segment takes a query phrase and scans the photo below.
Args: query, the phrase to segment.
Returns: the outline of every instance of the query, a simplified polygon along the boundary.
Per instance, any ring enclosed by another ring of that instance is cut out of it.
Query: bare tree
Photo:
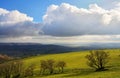
[[[44,73],[46,71],[44,70],[49,70],[50,74],[52,74],[54,70],[55,64],[54,66],[55,61],[51,59],[47,60],[42,60],[40,61],[40,65],[41,71],[39,72]]]
[[[12,78],[10,77],[15,78],[19,78],[21,75],[23,69],[22,68],[22,64],[24,64],[20,61],[12,61],[12,62],[0,64],[0,72],[2,77],[5,78]]]
[[[11,69],[12,73],[13,78],[19,78],[21,76],[23,69],[23,62],[19,61],[14,61],[16,62],[11,62],[11,67],[12,71]]]
[[[87,62],[88,66],[92,67],[92,68],[96,69],[96,71],[104,70],[106,66],[107,62],[108,64],[109,57],[109,53],[102,50],[97,50],[99,51],[91,51],[90,54],[89,54],[85,57],[89,60]]]
[[[41,60],[40,63],[40,73],[43,74],[48,67],[47,65],[47,61],[43,60]]]
[[[25,77],[29,76],[33,76],[34,74],[35,65],[33,64],[29,66],[25,69],[25,74],[24,72]]]
[[[49,64],[47,66],[49,70],[50,74],[52,74],[54,70],[55,65],[54,67],[54,65],[55,61],[51,59],[49,60],[47,60],[47,64]]]
[[[10,78],[11,72],[9,68],[10,68],[10,65],[8,64],[0,64],[0,77],[5,78]]]
[[[65,65],[66,67],[66,63],[63,61],[58,61],[56,65],[56,66],[59,70],[59,72],[63,72],[64,70]]]

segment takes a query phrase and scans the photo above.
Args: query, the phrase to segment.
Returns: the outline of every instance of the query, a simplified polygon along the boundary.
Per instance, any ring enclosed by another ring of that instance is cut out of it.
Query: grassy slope
[[[60,74],[50,75],[42,77],[43,78],[120,78],[120,55],[119,57],[120,53],[120,49],[113,49],[111,50],[105,50],[108,51],[110,54],[111,59],[110,57],[109,67],[110,66],[109,70],[100,72],[94,72],[94,70],[93,70],[86,65],[86,61],[85,57],[87,53],[88,55],[88,51],[84,52],[73,52],[69,53],[55,54],[46,55],[33,57],[27,58],[24,59],[25,64],[28,65],[32,63],[36,65],[37,66],[41,65],[40,64],[40,60],[47,59],[55,59],[56,61],[60,60],[64,60],[67,64],[66,71],[69,71],[63,74]],[[42,78],[38,76],[39,77],[36,76],[31,78]],[[37,68],[36,71],[39,70],[39,67],[35,67]]]

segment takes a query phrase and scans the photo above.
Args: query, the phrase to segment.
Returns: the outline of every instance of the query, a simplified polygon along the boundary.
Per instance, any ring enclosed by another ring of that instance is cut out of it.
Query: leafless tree
[[[22,70],[23,63],[20,61],[13,61],[11,62],[0,64],[0,73],[3,78],[12,78],[10,77],[15,78],[19,78],[21,75],[23,68]]]
[[[29,66],[25,69],[24,77],[25,76],[26,77],[31,76],[35,75],[34,74],[35,65],[33,64]]]
[[[40,61],[40,65],[41,71],[39,72],[44,73],[46,71],[44,70],[49,70],[50,74],[52,74],[54,70],[55,64],[54,66],[55,61],[51,59],[47,60],[42,60]]]
[[[43,60],[41,60],[40,63],[40,72],[42,75],[45,71],[46,69],[47,71],[48,66],[47,65],[47,61]]]
[[[11,69],[12,73],[13,78],[19,78],[21,76],[23,69],[23,62],[19,61],[16,61],[11,63],[11,67],[12,71]]]
[[[47,66],[50,72],[50,74],[52,74],[54,70],[55,65],[54,67],[54,65],[55,61],[51,59],[47,60],[47,62],[48,65]]]
[[[66,67],[66,63],[63,61],[58,61],[56,65],[56,66],[59,70],[59,72],[63,72],[64,70],[65,65]]]

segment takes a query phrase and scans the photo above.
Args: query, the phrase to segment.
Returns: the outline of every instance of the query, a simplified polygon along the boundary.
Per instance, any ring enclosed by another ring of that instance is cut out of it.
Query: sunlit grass
[[[44,55],[36,56],[28,58],[23,59],[23,62],[24,60],[26,66],[31,64],[35,64],[36,66],[36,70],[39,71],[40,67],[39,69],[40,64],[40,60],[55,59],[53,60],[59,61],[61,60],[66,62],[67,63],[67,67],[66,68],[65,73],[61,74],[57,74],[45,76],[42,76],[42,78],[120,78],[120,55],[119,57],[120,53],[120,49],[112,49],[110,50],[104,50],[108,52],[109,52],[110,56],[110,58],[108,66],[109,67],[107,71],[96,72],[92,69],[86,65],[86,61],[85,57],[89,52],[90,51],[76,52],[65,53],[59,54],[54,54]],[[34,78],[38,78],[41,76],[33,76],[35,77],[31,77]]]

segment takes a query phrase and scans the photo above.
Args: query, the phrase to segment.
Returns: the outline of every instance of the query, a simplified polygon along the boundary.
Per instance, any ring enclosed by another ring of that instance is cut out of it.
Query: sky
[[[29,42],[37,43],[50,44],[58,44],[67,45],[65,44],[81,45],[89,43],[99,42],[100,43],[111,43],[109,42],[116,43],[120,43],[120,30],[119,32],[120,26],[120,0],[28,0],[10,0],[12,1],[6,0],[1,0],[0,3],[0,42],[24,42],[22,43]]]

